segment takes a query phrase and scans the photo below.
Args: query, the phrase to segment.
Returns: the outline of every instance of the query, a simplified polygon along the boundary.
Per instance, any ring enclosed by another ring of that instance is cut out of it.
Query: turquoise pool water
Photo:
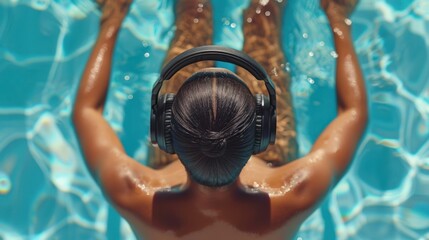
[[[134,239],[129,227],[107,204],[85,168],[70,121],[70,113],[79,78],[97,34],[99,13],[91,0],[0,0],[0,239]],[[429,2],[425,0],[362,0],[352,19],[354,39],[366,80],[370,110],[370,122],[349,172],[311,217],[302,226],[296,239],[429,239],[429,36]],[[105,116],[117,131],[130,155],[145,164],[151,83],[158,77],[160,66],[174,32],[173,1],[136,0],[123,26],[116,50],[110,91]],[[301,155],[305,154],[319,133],[335,115],[334,68],[335,53],[329,29],[316,0],[289,0],[283,27],[284,50],[288,58],[287,68],[293,76],[292,90],[297,120]],[[249,1],[214,1],[214,43],[242,49],[241,13]]]

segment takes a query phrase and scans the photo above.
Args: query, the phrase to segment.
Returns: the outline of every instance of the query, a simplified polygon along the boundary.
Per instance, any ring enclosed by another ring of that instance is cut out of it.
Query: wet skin
[[[338,54],[337,62],[336,83],[338,103],[338,115],[321,134],[307,155],[285,165],[277,167],[269,167],[264,160],[254,156],[250,159],[238,178],[230,185],[218,188],[212,188],[201,185],[190,179],[184,167],[178,160],[161,169],[154,169],[144,166],[127,156],[121,143],[116,134],[102,116],[110,75],[112,54],[119,29],[131,2],[124,0],[120,1],[108,0],[102,3],[103,14],[99,35],[82,77],[73,112],[73,121],[88,168],[110,202],[130,224],[137,236],[146,239],[279,239],[292,238],[302,223],[317,207],[319,202],[339,180],[349,166],[353,153],[367,122],[367,105],[363,78],[351,40],[350,27],[345,20],[350,12],[350,1],[332,0],[322,0],[321,4],[327,15],[333,32],[336,50]],[[267,5],[258,7],[274,10],[276,2],[271,2]],[[186,1],[188,5],[199,1]],[[280,18],[272,17],[275,22]]]

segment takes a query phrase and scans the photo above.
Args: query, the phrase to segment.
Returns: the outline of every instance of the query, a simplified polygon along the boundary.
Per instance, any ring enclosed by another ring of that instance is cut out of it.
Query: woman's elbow
[[[366,105],[364,106],[356,107],[353,112],[354,112],[354,119],[356,123],[357,127],[359,127],[364,131],[367,125],[369,117],[368,116],[368,109]]]

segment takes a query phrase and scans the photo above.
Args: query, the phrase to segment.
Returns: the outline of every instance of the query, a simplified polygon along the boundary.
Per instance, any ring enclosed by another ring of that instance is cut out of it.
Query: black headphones
[[[268,75],[261,65],[244,53],[233,49],[219,46],[201,46],[186,51],[173,58],[162,70],[159,78],[154,84],[152,91],[151,104],[151,114],[150,131],[152,144],[158,145],[160,149],[172,154],[176,153],[172,143],[171,128],[172,112],[171,108],[174,100],[174,93],[169,93],[158,96],[164,80],[169,80],[174,74],[183,68],[193,63],[208,60],[232,63],[244,68],[249,72],[257,79],[265,82],[265,85],[268,91],[269,97],[262,94],[255,94],[256,104],[256,133],[253,154],[259,153],[265,150],[269,144],[275,143],[276,129],[276,100],[275,87]]]

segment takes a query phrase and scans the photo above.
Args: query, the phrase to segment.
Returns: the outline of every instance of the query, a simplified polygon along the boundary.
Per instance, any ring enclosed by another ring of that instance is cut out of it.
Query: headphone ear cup
[[[269,133],[270,131],[269,140],[269,144],[274,144],[276,139],[277,120],[277,116],[276,109],[271,109],[269,110],[268,110],[270,115],[269,115],[271,119],[270,120]]]
[[[255,95],[256,105],[256,109],[255,128],[255,132],[254,147],[253,154],[257,154],[261,152],[261,150],[262,132],[263,126],[262,128],[263,122],[263,114],[262,97],[264,97],[260,94],[256,94],[258,95]]]
[[[268,97],[262,94],[255,95],[256,103],[256,109],[255,138],[254,149],[253,154],[257,154],[266,150],[270,142],[271,137],[270,136],[272,131],[271,124],[271,119],[270,102]]]
[[[157,139],[159,148],[164,151],[171,154],[175,154],[174,148],[172,142],[171,123],[172,119],[172,107],[174,100],[174,94],[168,93],[169,94],[161,95],[159,101],[158,100],[159,106],[158,110],[159,114],[157,120]]]

